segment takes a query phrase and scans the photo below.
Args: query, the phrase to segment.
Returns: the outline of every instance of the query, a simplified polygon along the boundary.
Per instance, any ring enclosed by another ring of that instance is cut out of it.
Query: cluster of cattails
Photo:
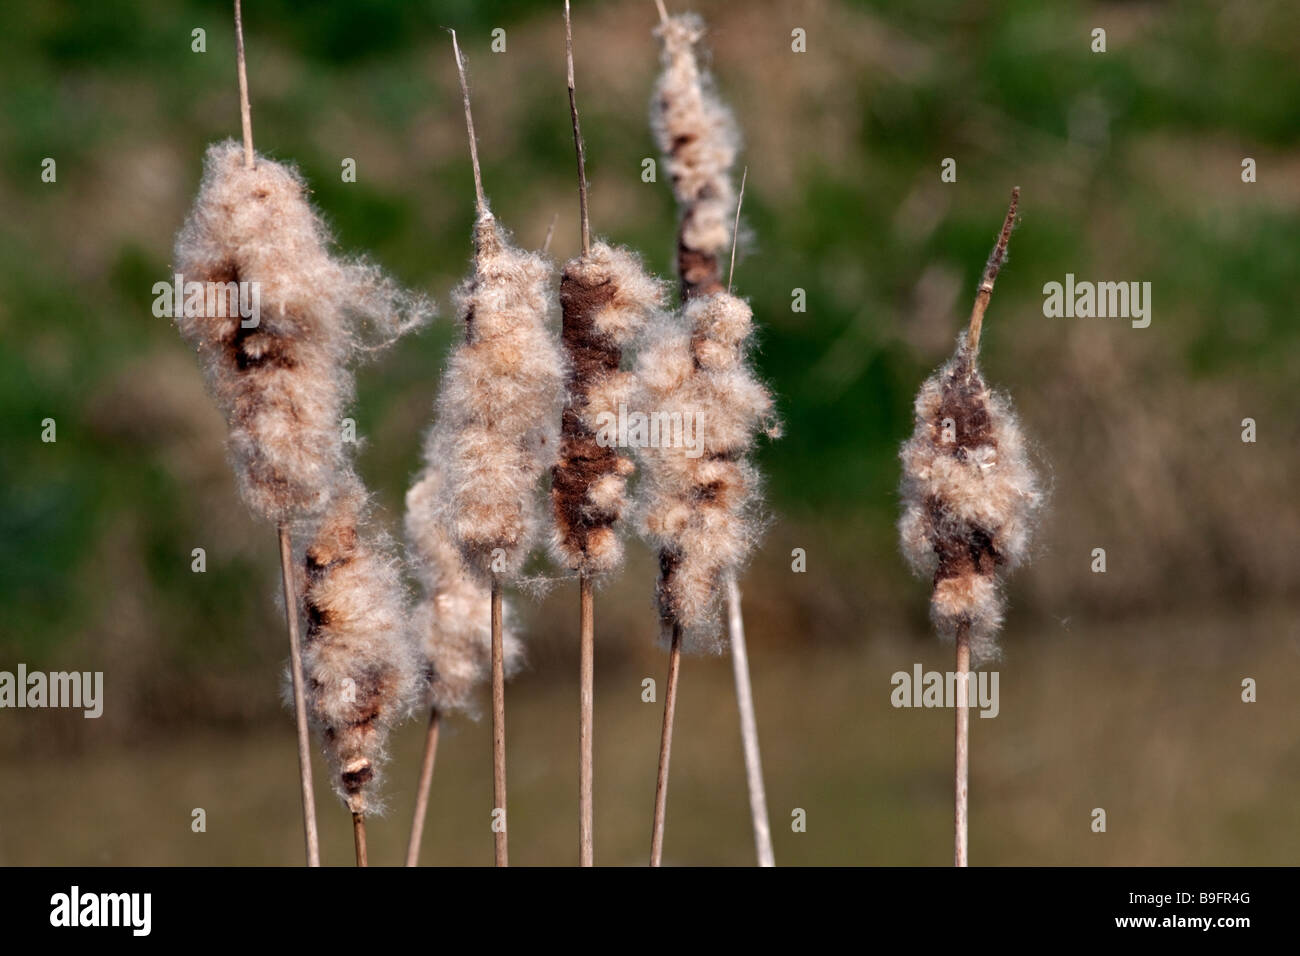
[[[969,670],[997,656],[997,636],[1004,614],[999,577],[1026,559],[1030,535],[1044,496],[1028,457],[1025,439],[1009,398],[988,389],[977,362],[983,319],[1015,225],[1019,193],[1016,188],[1000,235],[983,273],[968,330],[960,336],[954,356],[922,385],[915,401],[915,430],[901,448],[903,513],[899,523],[902,551],[916,574],[932,580],[931,617],[939,635],[955,642],[959,694],[956,713],[955,801],[955,864],[967,865],[967,812],[969,712],[964,698]]]
[[[366,261],[339,258],[297,172],[253,152],[238,1],[236,15],[244,140],[210,147],[198,198],[175,244],[176,270],[188,282],[257,284],[260,316],[186,314],[175,317],[229,423],[231,455],[246,504],[279,528],[309,864],[319,863],[307,728],[318,731],[335,790],[353,817],[358,863],[366,863],[365,817],[383,809],[379,786],[390,729],[417,710],[430,718],[406,862],[418,860],[441,716],[474,711],[477,688],[492,682],[495,860],[507,864],[504,683],[523,658],[504,588],[519,577],[543,537],[556,564],[580,585],[579,862],[593,864],[594,584],[618,572],[623,560],[622,526],[631,515],[660,560],[654,604],[671,652],[652,834],[651,864],[660,863],[677,679],[682,648],[732,652],[757,853],[761,865],[773,862],[737,580],[763,531],[761,477],[751,457],[759,437],[778,435],[772,394],[751,369],[755,313],[731,291],[744,185],[732,184],[740,137],[698,56],[704,25],[695,15],[669,16],[660,3],[662,64],[650,115],[680,211],[675,253],[682,300],[671,307],[665,282],[648,273],[634,251],[590,237],[585,156],[575,92],[572,32],[565,0],[568,90],[579,183],[581,252],[558,271],[544,255],[519,249],[491,212],[483,190],[463,60],[453,31],[476,189],[472,270],[454,296],[461,334],[446,363],[419,473],[406,496],[406,557],[384,530],[342,439],[342,417],[354,395],[352,366],[361,352],[389,343],[433,314],[423,298],[406,293]],[[933,615],[937,628],[957,641],[960,669],[991,655],[1001,617],[998,574],[1022,559],[1040,494],[1009,402],[988,390],[976,366],[980,324],[1014,221],[1014,204],[979,291],[971,329],[951,362],[924,385],[916,404],[916,434],[904,447],[903,549],[915,568],[934,578]],[[608,438],[608,422],[628,407],[650,414],[672,432],[638,452],[642,470],[633,488],[634,460]],[[423,592],[413,604],[404,583],[409,570]],[[303,538],[297,562],[292,535]]]

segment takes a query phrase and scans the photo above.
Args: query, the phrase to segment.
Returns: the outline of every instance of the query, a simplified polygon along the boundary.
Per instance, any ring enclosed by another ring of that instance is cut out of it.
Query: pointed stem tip
[[[463,55],[459,47],[455,29],[449,29],[451,36],[463,101],[475,186],[477,215],[481,218],[486,215],[487,210],[483,187],[470,101]]]
[[[548,254],[554,234],[555,228],[558,218],[558,213],[554,213],[552,217],[546,233],[544,243],[541,250],[543,254]]]
[[[743,201],[744,191],[747,178],[747,165],[743,171],[737,202],[736,212],[733,229],[730,264],[727,289],[729,295],[732,289],[732,281],[734,277],[734,270],[741,208]]]
[[[1009,208],[1000,234],[983,272],[970,319],[967,343],[972,358],[977,355],[982,328],[983,318],[989,303],[996,279],[1005,262],[1010,238],[1015,225],[1021,188],[1017,186],[1012,188]]]
[[[249,99],[244,42],[243,38],[241,0],[235,0],[234,7],[238,77],[240,92],[241,121],[245,156],[245,168],[250,170],[255,167],[255,157],[253,145],[251,121],[251,108]]]
[[[588,211],[587,182],[585,167],[585,150],[580,129],[579,116],[576,101],[570,7],[569,0],[565,0],[565,22],[567,83],[573,133],[577,158],[579,189],[581,237],[583,255],[590,253],[590,232]]]

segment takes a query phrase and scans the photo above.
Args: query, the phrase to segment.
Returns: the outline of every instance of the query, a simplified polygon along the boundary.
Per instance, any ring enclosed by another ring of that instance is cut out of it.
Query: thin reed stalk
[[[592,583],[589,576],[583,574],[580,578],[580,774],[579,787],[580,821],[579,858],[580,866],[594,866],[593,831],[593,747],[594,725],[594,605]]]
[[[580,622],[579,805],[579,866],[592,866],[594,857],[593,810],[593,788],[594,758],[592,732],[594,701],[594,605],[590,578],[585,574],[580,574]],[[576,156],[579,194],[581,247],[583,256],[590,256],[590,229],[588,207],[588,191],[585,166],[585,151],[576,99],[571,18],[569,0],[565,0],[566,69],[567,89]]]
[[[438,707],[431,707],[419,780],[415,808],[406,856],[406,866],[413,867],[418,865],[420,849],[430,794],[439,737],[440,722]]]
[[[681,654],[682,630],[680,624],[673,624],[665,696],[665,703],[656,784],[654,811],[653,816],[650,867],[660,867],[662,862],[669,772]]]
[[[1014,227],[1018,210],[1019,186],[1012,189],[1009,206],[1001,232],[984,270],[969,320],[967,342],[972,358],[971,368],[975,367],[973,360],[978,354],[984,316],[987,310],[996,279],[1006,258],[1010,237]]]
[[[729,573],[726,581],[730,644],[740,723],[748,792],[758,865],[763,868],[775,865],[761,761],[756,718],[744,630],[740,591],[734,573]]]
[[[582,250],[584,255],[590,254],[590,230],[588,210],[588,191],[585,164],[585,147],[580,128],[580,122],[576,99],[571,21],[569,0],[565,0],[566,61],[568,98],[570,109],[572,129],[577,157],[577,164],[580,212],[580,223]]]
[[[968,795],[969,773],[969,716],[967,676],[970,671],[970,650],[969,627],[959,626],[956,636],[956,660],[957,690],[955,706],[954,815],[954,865],[958,867],[968,867]]]
[[[543,244],[541,250],[544,255],[548,253],[552,242],[558,217],[558,213],[554,213],[548,226]]]
[[[295,593],[291,538],[288,528],[282,524],[278,530],[280,556],[287,626],[289,635],[291,671],[297,733],[297,742],[307,864],[312,867],[320,866],[320,852],[310,754],[311,750],[302,674],[303,668],[298,623],[298,603]]]
[[[357,867],[368,867],[367,839],[364,813],[358,812],[353,812],[352,817],[353,823],[354,843],[356,863]]]
[[[246,61],[242,25],[241,0],[235,0],[234,5],[238,80],[240,91],[241,122],[245,160],[245,168],[251,170],[255,167],[255,156],[253,144],[251,120],[251,111],[246,70]]]
[[[746,770],[746,775],[757,859],[759,867],[770,867],[775,865],[761,761],[756,718],[744,630],[741,597],[735,573],[727,573],[726,581],[730,643]],[[740,214],[747,174],[747,166],[742,175],[737,205],[727,289],[730,294],[734,276],[736,245],[734,238],[738,233]]]
[[[494,831],[495,864],[500,867],[508,866],[506,757],[505,750],[505,657],[502,627],[502,595],[500,578],[493,574],[491,596],[492,667],[492,691],[493,773],[495,806],[501,813],[498,827]]]
[[[455,29],[449,31],[451,35],[458,74],[458,79],[462,95],[476,197],[476,214],[482,218],[487,212],[487,205],[482,180],[481,169],[478,156],[476,137],[474,130],[471,105],[463,58],[458,43]]]

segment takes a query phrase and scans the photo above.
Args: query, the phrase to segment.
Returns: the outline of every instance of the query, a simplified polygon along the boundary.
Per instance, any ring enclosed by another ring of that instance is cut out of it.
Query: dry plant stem
[[[757,727],[745,638],[740,593],[734,574],[729,574],[726,581],[730,640],[748,788],[758,865],[762,867],[773,867],[775,863],[762,770]]]
[[[558,216],[558,213],[553,215],[547,230],[543,246],[541,250],[544,255],[548,252],[552,241]]]
[[[968,792],[969,770],[969,709],[967,697],[968,686],[966,682],[970,669],[970,642],[969,629],[963,626],[958,628],[956,636],[956,657],[957,691],[955,725],[955,756],[954,779],[955,808],[954,817],[955,834],[954,849],[954,865],[958,867],[968,867]]]
[[[294,699],[307,862],[312,867],[320,867],[320,854],[311,766],[310,743],[305,695],[303,685],[303,671],[300,640],[298,630],[298,614],[293,575],[291,538],[288,528],[282,525],[279,529],[279,539],[282,576],[291,659],[291,675]]]
[[[411,867],[417,866],[431,787],[439,736],[439,712],[436,707],[431,709],[417,793],[417,797],[406,859],[406,866]]]
[[[255,164],[251,122],[251,108],[249,99],[242,25],[241,0],[235,0],[234,9],[237,55],[237,68],[240,92],[241,119],[246,168],[252,170]]]
[[[997,276],[1004,262],[1011,233],[1014,226],[1020,190],[1018,186],[1012,189],[1009,208],[998,240],[983,273],[969,322],[968,342],[972,358],[971,366],[974,367],[973,358],[977,357],[984,314],[988,306]]]
[[[457,66],[460,88],[462,93],[476,193],[476,207],[478,215],[482,217],[486,211],[486,205],[474,131],[470,101],[463,60],[455,30],[450,30]]]
[[[588,575],[580,575],[580,770],[579,793],[580,812],[579,829],[580,866],[592,866],[594,862],[593,835],[593,745],[594,723],[594,605],[592,583]]]
[[[726,579],[730,637],[734,677],[736,687],[750,804],[759,867],[774,867],[775,863],[762,770],[756,718],[744,630],[740,591],[733,572]],[[741,209],[747,177],[747,165],[742,174],[733,229],[731,256],[727,290],[731,293]]]
[[[495,807],[502,812],[498,830],[494,831],[495,864],[500,867],[508,866],[507,829],[506,805],[507,801],[505,747],[505,695],[504,652],[502,628],[502,591],[499,576],[494,574],[492,580],[491,603],[492,659],[493,749],[494,791]]]
[[[660,867],[662,859],[668,779],[681,653],[682,627],[674,623],[672,627],[672,635],[668,675],[665,696],[665,706],[657,775],[653,821],[650,866]]]
[[[567,83],[572,127],[577,157],[580,209],[580,218],[582,249],[584,256],[590,252],[590,231],[588,211],[587,181],[585,171],[585,150],[580,129],[579,115],[576,104],[572,35],[569,0],[565,0],[565,9]]]
[[[365,819],[363,814],[354,812],[352,816],[353,820],[354,840],[356,863],[357,867],[368,867],[368,860]]]
[[[594,684],[594,601],[590,577],[584,574],[580,578],[580,704],[579,857],[581,866],[592,866],[594,858],[593,835],[593,738]],[[565,0],[565,15],[567,87],[577,162],[580,211],[580,229],[583,255],[590,254],[590,232],[584,146],[576,100],[570,4]]]
[[[744,190],[747,179],[747,165],[743,171],[738,195],[735,219],[733,229],[727,290],[729,295],[732,290],[736,253],[741,207],[743,203]]]

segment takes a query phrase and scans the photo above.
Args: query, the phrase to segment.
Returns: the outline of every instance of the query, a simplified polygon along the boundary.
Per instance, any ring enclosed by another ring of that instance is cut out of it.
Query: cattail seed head
[[[406,496],[406,531],[416,571],[424,586],[424,596],[413,616],[412,627],[424,650],[426,703],[442,712],[471,711],[474,689],[489,676],[491,663],[491,627],[490,586],[465,566],[461,550],[438,515],[441,504],[446,498],[444,458],[439,447],[430,447],[427,465]],[[508,603],[503,600],[503,644],[507,674],[516,671],[522,659],[522,648],[512,629],[513,615]]]
[[[942,638],[956,638],[960,631],[968,637],[973,666],[995,658],[1004,609],[998,571],[1010,571],[1027,557],[1030,535],[1045,498],[1009,398],[989,390],[977,366],[980,332],[996,279],[1005,261],[1018,210],[1019,188],[1014,187],[1004,223],[982,274],[967,333],[960,335],[954,357],[922,385],[914,404],[915,424],[913,435],[901,448],[903,511],[898,524],[903,555],[917,574],[932,577],[931,619]]]
[[[552,469],[553,551],[562,564],[584,575],[607,573],[622,562],[622,545],[614,529],[626,505],[626,478],[635,470],[631,460],[619,454],[616,448],[596,439],[602,416],[617,415],[620,403],[627,404],[637,388],[634,374],[621,370],[622,348],[640,331],[647,319],[663,307],[664,285],[646,273],[631,251],[596,242],[589,253],[566,264],[560,286],[563,325],[562,338],[569,364],[568,394],[561,421],[560,458]]]
[[[306,550],[302,602],[307,624],[303,648],[303,672],[309,714],[322,739],[334,777],[334,788],[352,813],[373,813],[382,809],[376,797],[390,727],[409,714],[420,683],[421,663],[408,623],[407,595],[401,580],[401,564],[387,535],[377,530],[370,521],[367,495],[358,478],[350,471],[340,478],[334,495]]]
[[[206,306],[173,317],[183,337],[197,350],[209,387],[228,422],[230,451],[245,502],[255,514],[278,523],[319,514],[328,501],[334,477],[346,470],[340,421],[354,389],[347,363],[358,353],[389,342],[433,315],[426,300],[402,292],[372,264],[342,261],[330,255],[330,234],[307,200],[306,186],[296,170],[259,156],[254,169],[245,168],[242,147],[231,139],[208,148],[200,191],[174,246],[175,269],[184,283],[248,283],[258,289],[259,307],[256,322],[223,305],[218,315],[206,315]]]
[[[712,77],[701,67],[696,49],[705,32],[703,22],[695,13],[671,16],[655,30],[662,43],[662,69],[652,99],[651,124],[681,211],[678,238],[678,261],[683,297],[712,294],[722,289],[720,259],[733,240],[731,216],[737,202],[729,173],[741,146],[733,114],[717,98]]]
[[[662,620],[681,625],[686,647],[721,650],[717,614],[724,575],[740,570],[761,534],[761,479],[748,457],[759,432],[778,437],[770,391],[751,373],[746,350],[752,327],[752,312],[746,301],[724,292],[689,299],[681,316],[657,323],[648,333],[637,362],[643,407],[696,423],[699,454],[671,443],[644,448],[640,509],[642,532],[661,552],[657,600]]]
[[[915,573],[934,580],[930,617],[941,636],[953,638],[959,627],[969,628],[973,662],[977,664],[997,657],[996,636],[1002,622],[1004,603],[997,574],[1011,570],[1026,559],[1031,532],[1045,497],[1029,458],[1021,428],[1008,397],[988,390],[964,333],[951,360],[923,384],[915,402],[915,430],[901,450],[903,512],[898,525],[903,553]]]
[[[485,580],[493,573],[514,576],[526,559],[538,526],[538,483],[557,458],[559,439],[557,423],[563,395],[564,365],[548,324],[556,303],[546,260],[510,246],[493,216],[485,211],[476,225],[474,273],[455,294],[466,337],[453,351],[442,383],[438,404],[438,422],[429,441],[442,455],[444,497],[432,505],[461,552],[465,566]]]

